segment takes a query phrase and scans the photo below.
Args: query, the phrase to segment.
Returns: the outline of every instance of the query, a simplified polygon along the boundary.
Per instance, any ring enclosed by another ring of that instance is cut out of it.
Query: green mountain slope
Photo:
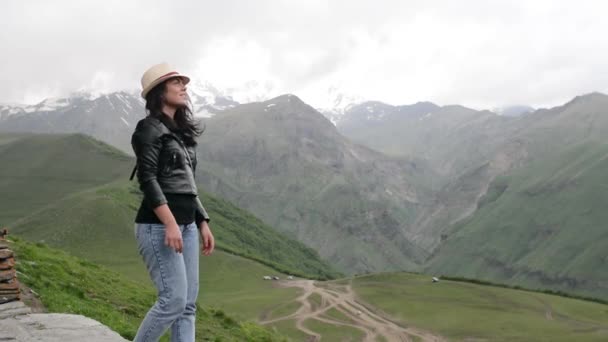
[[[141,199],[136,181],[126,181],[134,160],[108,145],[83,135],[46,136],[30,135],[2,135],[4,143],[0,151],[1,157],[10,162],[11,167],[2,171],[8,176],[3,179],[3,195],[0,199],[3,211],[1,224],[10,226],[14,232],[34,241],[44,241],[54,246],[64,248],[75,254],[108,265],[115,265],[134,259],[139,260],[134,243],[133,220]],[[252,258],[285,272],[326,279],[337,274],[309,248],[277,232],[249,213],[209,194],[200,193],[213,220],[212,224],[219,247],[234,253]],[[21,182],[21,175],[26,175]]]
[[[479,208],[471,217],[457,225],[429,262],[428,270],[437,273],[464,276],[470,278],[494,280],[533,287],[557,289],[607,299],[608,260],[605,255],[608,248],[607,212],[605,208],[608,198],[606,171],[608,167],[608,146],[603,142],[589,141],[582,144],[560,150],[496,180],[492,183],[488,192],[478,203]]]
[[[0,137],[0,200],[2,207],[0,214],[0,224],[4,224],[29,214],[38,209],[52,203],[68,194],[106,183],[118,177],[126,177],[134,160],[113,147],[81,134],[65,135],[39,134],[41,135],[2,133]]]
[[[120,181],[70,195],[34,213],[14,222],[10,225],[15,232],[33,241],[43,241],[53,246],[62,248],[74,254],[109,266],[129,264],[140,259],[135,246],[133,219],[141,198],[135,182],[130,183]],[[276,232],[251,214],[209,194],[201,193],[202,200],[213,221],[211,225],[219,248],[229,252],[250,258],[284,272],[310,277],[326,279],[337,275],[314,251],[300,243]]]

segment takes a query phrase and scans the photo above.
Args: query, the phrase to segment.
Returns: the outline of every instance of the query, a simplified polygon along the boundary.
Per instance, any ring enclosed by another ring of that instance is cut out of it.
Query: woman
[[[135,219],[135,234],[138,244],[139,252],[158,291],[158,298],[141,323],[134,341],[157,341],[167,329],[171,327],[171,341],[194,341],[196,302],[199,284],[199,233],[203,242],[202,249],[203,255],[210,255],[214,249],[214,238],[208,224],[210,219],[199,198],[194,176],[196,167],[196,139],[202,132],[193,120],[186,88],[189,78],[172,69],[167,63],[152,66],[142,77],[142,96],[146,102],[147,117],[139,121],[133,134],[131,142],[137,161],[136,167],[139,184],[144,196]]]

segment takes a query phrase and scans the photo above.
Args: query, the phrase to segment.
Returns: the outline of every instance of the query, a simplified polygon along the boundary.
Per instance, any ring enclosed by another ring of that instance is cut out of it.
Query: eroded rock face
[[[18,342],[40,341],[59,342],[80,342],[84,341],[93,342],[120,342],[127,341],[118,334],[99,322],[81,315],[50,313],[38,313],[36,314],[28,314],[18,315],[2,319],[0,317],[0,342],[4,340]],[[0,306],[9,305],[14,303],[7,303]]]

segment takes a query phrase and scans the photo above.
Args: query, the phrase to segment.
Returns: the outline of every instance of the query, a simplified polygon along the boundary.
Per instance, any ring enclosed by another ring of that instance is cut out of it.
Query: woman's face
[[[177,77],[167,80],[166,82],[164,97],[164,101],[165,105],[175,107],[184,107],[188,105],[188,96],[186,91],[187,89],[181,77]]]

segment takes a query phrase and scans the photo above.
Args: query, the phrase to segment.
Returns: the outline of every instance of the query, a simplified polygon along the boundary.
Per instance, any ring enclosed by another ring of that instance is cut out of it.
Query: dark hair
[[[190,99],[188,99],[189,105],[184,107],[180,107],[176,111],[173,119],[162,112],[163,100],[166,84],[168,80],[166,80],[153,88],[145,95],[146,103],[145,107],[149,116],[158,118],[160,120],[172,131],[181,135],[186,145],[190,146],[198,144],[195,139],[203,133],[204,129],[200,127],[199,123],[194,120],[191,108],[192,106]]]

